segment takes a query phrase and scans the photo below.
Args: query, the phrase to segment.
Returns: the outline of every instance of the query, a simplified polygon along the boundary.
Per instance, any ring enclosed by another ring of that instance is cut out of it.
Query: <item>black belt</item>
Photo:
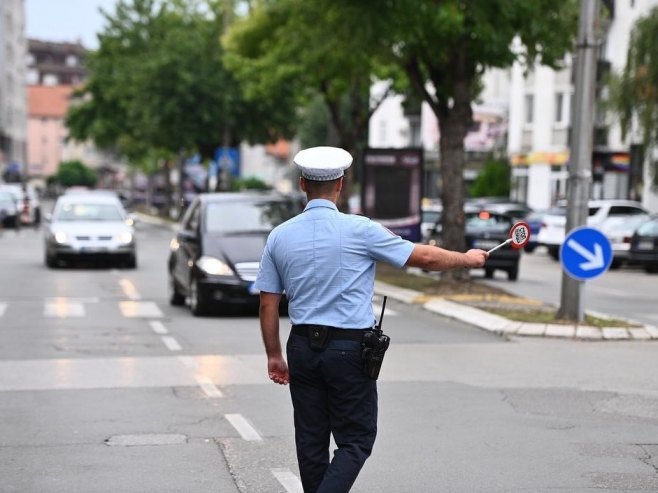
[[[301,324],[292,326],[292,334],[308,337],[308,330],[315,327],[320,328],[327,328],[329,332],[329,336],[331,339],[342,340],[350,340],[360,342],[362,341],[364,332],[371,329],[370,328],[362,329],[344,329],[335,327],[312,324]]]

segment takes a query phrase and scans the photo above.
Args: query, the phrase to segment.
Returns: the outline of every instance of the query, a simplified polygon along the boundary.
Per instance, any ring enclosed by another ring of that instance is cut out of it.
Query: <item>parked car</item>
[[[7,228],[20,229],[21,224],[19,210],[15,195],[7,191],[0,191],[0,220],[3,227]]]
[[[168,276],[169,302],[173,305],[184,305],[189,298],[189,307],[195,316],[204,315],[214,309],[225,307],[258,307],[259,293],[252,287],[258,272],[260,260],[267,237],[272,229],[302,211],[300,200],[274,192],[241,192],[236,193],[206,193],[198,195],[190,205],[181,221],[177,232],[170,244],[170,254],[168,262]],[[284,298],[282,308],[288,304]]]
[[[649,273],[658,273],[658,215],[655,215],[638,227],[631,238],[629,253],[629,259],[631,263],[642,266]]]
[[[135,268],[137,264],[135,233],[132,221],[119,200],[113,196],[101,194],[75,194],[59,196],[55,204],[52,215],[46,217],[47,223],[44,236],[45,246],[45,264],[51,268],[58,266],[60,260],[94,260],[107,259],[119,261],[128,268]]]
[[[516,221],[512,216],[486,210],[465,210],[465,229],[466,245],[468,249],[475,248],[489,250],[507,240],[511,229]],[[493,278],[495,270],[502,270],[506,272],[509,280],[516,281],[518,278],[521,249],[515,249],[509,246],[505,246],[492,252],[486,262],[484,268],[486,278]],[[439,219],[432,232],[428,244],[442,246],[441,232],[442,227]]]
[[[511,200],[504,197],[481,197],[479,198],[472,198],[465,201],[465,208],[489,210],[487,211],[508,215],[517,220],[523,220],[534,210],[525,203]]]
[[[551,212],[550,210],[542,210],[540,211],[533,211],[523,218],[523,221],[527,223],[530,229],[530,237],[523,250],[531,254],[539,245],[538,236],[545,215]]]
[[[631,239],[634,233],[640,225],[649,220],[649,217],[644,215],[638,215],[627,217],[610,217],[602,223],[600,229],[610,241],[613,257],[610,268],[615,269],[620,267],[628,262],[630,258],[630,253]]]
[[[13,194],[18,205],[20,214],[21,224],[38,226],[40,224],[42,216],[41,206],[39,196],[34,186],[30,184],[14,183],[0,183],[0,191],[7,191]]]
[[[441,215],[442,207],[441,203],[437,201],[425,201],[421,206],[421,240],[424,244],[428,240],[432,230],[439,219]]]
[[[610,199],[606,200],[592,200],[588,202],[588,211],[587,226],[599,229],[605,233],[605,222],[613,218],[624,220],[641,216],[645,218],[649,218],[649,212],[638,202],[620,199]],[[565,231],[566,221],[566,204],[562,203],[544,215],[541,228],[537,236],[539,244],[547,247],[549,255],[556,260],[559,260],[559,251],[566,235]]]

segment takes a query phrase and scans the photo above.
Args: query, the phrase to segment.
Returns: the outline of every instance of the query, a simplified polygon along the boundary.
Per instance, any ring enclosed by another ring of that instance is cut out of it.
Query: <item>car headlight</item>
[[[67,242],[67,236],[66,232],[58,231],[53,233],[53,237],[54,237],[56,243],[61,244],[66,244]]]
[[[222,275],[226,276],[234,274],[232,270],[228,265],[216,258],[207,256],[203,256],[198,259],[196,263],[199,268],[208,274],[213,275]]]
[[[122,244],[129,244],[133,242],[133,235],[131,232],[125,231],[121,231],[117,236],[118,241]]]

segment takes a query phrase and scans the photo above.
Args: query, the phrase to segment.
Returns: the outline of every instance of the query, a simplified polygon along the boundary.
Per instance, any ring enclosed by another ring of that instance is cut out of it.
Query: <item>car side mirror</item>
[[[53,222],[52,221],[52,213],[44,213],[43,218],[44,222],[49,223]]]

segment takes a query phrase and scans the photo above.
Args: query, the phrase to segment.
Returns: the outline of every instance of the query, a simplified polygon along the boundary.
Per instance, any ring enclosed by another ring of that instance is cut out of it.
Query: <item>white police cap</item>
[[[325,146],[320,146],[302,150],[295,155],[293,161],[299,169],[303,177],[309,180],[318,181],[328,181],[338,179],[344,175],[344,171],[351,166],[353,159],[348,152],[341,148]]]

